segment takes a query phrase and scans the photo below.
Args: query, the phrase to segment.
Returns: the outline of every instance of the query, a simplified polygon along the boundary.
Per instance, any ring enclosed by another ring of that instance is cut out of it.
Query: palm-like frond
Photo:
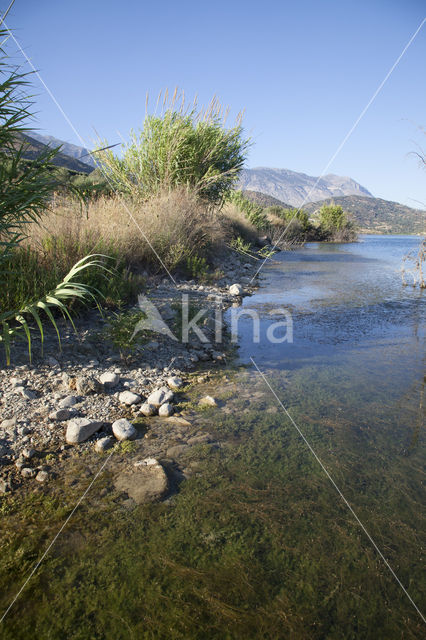
[[[0,343],[4,344],[7,365],[10,365],[11,348],[13,338],[25,335],[28,345],[29,357],[31,362],[32,350],[31,334],[35,324],[40,334],[42,345],[44,341],[43,323],[40,315],[41,311],[47,316],[57,333],[59,345],[61,348],[61,340],[58,326],[52,311],[59,310],[65,318],[69,320],[75,330],[73,321],[66,303],[76,299],[83,303],[91,300],[97,303],[97,296],[103,295],[95,288],[74,280],[77,275],[90,268],[100,268],[107,272],[112,273],[105,265],[104,261],[107,256],[89,255],[76,263],[60,283],[42,298],[29,303],[22,308],[0,313]]]

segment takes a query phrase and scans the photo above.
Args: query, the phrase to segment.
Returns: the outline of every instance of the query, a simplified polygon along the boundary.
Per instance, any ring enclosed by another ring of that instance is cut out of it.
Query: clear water
[[[125,511],[115,500],[101,493],[110,480],[107,472],[97,482],[86,505],[76,515],[5,620],[4,638],[93,638],[262,639],[423,638],[425,627],[415,607],[396,581],[251,362],[252,357],[385,556],[417,607],[425,613],[424,550],[424,454],[425,292],[401,285],[401,257],[420,244],[418,238],[364,236],[359,243],[344,245],[311,244],[295,252],[278,254],[264,268],[260,290],[244,301],[244,307],[258,310],[261,316],[261,342],[253,345],[251,320],[240,320],[238,366],[210,392],[223,400],[221,407],[190,418],[226,444],[221,450],[201,449],[195,454],[202,474],[183,482],[172,502]],[[63,507],[74,503],[64,487],[49,503],[40,500],[8,512],[1,534],[6,543],[0,572],[4,606],[10,600],[64,518]],[[275,320],[269,313],[281,307],[291,310],[294,323],[294,343],[270,344],[265,339],[267,327]]]

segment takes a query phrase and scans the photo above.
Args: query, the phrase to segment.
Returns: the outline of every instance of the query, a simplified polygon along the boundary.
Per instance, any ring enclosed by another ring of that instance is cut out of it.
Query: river
[[[311,244],[295,251],[276,254],[263,268],[260,289],[243,303],[242,310],[256,311],[260,318],[260,343],[253,342],[253,319],[248,315],[240,319],[236,360],[212,393],[222,401],[222,407],[204,411],[201,422],[226,445],[200,453],[199,472],[182,483],[179,492],[166,503],[126,510],[101,501],[102,484],[94,486],[96,498],[81,508],[4,623],[4,638],[143,639],[365,639],[422,638],[425,630],[420,613],[425,610],[424,547],[424,483],[425,291],[401,284],[401,258],[420,244],[419,238],[399,236],[362,236],[357,244]],[[9,540],[0,580],[18,585],[47,544],[48,528],[40,531],[36,517],[29,517],[30,525],[16,540]],[[265,337],[270,324],[291,316],[293,340],[275,344]],[[44,518],[52,517],[52,532],[57,523],[57,504],[53,516],[44,505]]]

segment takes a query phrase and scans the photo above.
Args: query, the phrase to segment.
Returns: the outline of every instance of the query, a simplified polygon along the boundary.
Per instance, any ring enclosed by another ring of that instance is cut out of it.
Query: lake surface
[[[200,473],[181,483],[179,492],[166,504],[141,507],[130,512],[101,497],[103,479],[94,488],[94,497],[79,511],[5,621],[4,638],[92,638],[261,639],[424,638],[424,625],[416,607],[425,611],[424,544],[425,309],[426,291],[402,286],[400,269],[403,256],[420,244],[420,238],[363,236],[358,244],[311,244],[299,250],[277,254],[263,269],[260,289],[250,298],[244,298],[243,310],[256,310],[260,316],[260,343],[253,343],[252,319],[240,318],[237,363],[211,393],[222,400],[222,408],[206,410],[198,421],[224,444],[223,448],[198,451]],[[9,584],[6,603],[46,545],[59,520],[60,505],[37,504],[38,516],[29,511],[25,531],[9,537],[0,580]],[[291,312],[294,341],[274,345],[266,339],[267,328],[285,315],[280,309]],[[407,597],[311,451],[319,458],[411,597]],[[253,364],[253,359],[308,442],[303,439]],[[10,514],[18,532],[20,515]]]

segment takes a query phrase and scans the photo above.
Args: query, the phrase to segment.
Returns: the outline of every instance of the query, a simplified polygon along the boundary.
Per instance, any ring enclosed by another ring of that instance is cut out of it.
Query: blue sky
[[[96,131],[112,143],[126,137],[130,129],[142,125],[147,91],[154,103],[159,90],[179,86],[190,99],[198,94],[200,104],[207,103],[214,94],[235,113],[245,108],[245,127],[254,140],[247,166],[281,167],[318,176],[426,14],[425,0],[311,0],[285,1],[217,0],[211,3],[189,0],[164,0],[160,3],[140,1],[76,0],[72,2],[17,0],[6,21],[81,136],[90,143]],[[426,24],[328,171],[353,177],[377,196],[418,207],[417,200],[426,204],[426,174],[409,153],[419,145],[426,149],[426,137],[419,127],[426,125]],[[39,131],[78,144],[78,139],[39,82],[34,78]],[[13,44],[8,47],[17,62],[23,58]],[[0,0],[3,11],[10,1]]]

